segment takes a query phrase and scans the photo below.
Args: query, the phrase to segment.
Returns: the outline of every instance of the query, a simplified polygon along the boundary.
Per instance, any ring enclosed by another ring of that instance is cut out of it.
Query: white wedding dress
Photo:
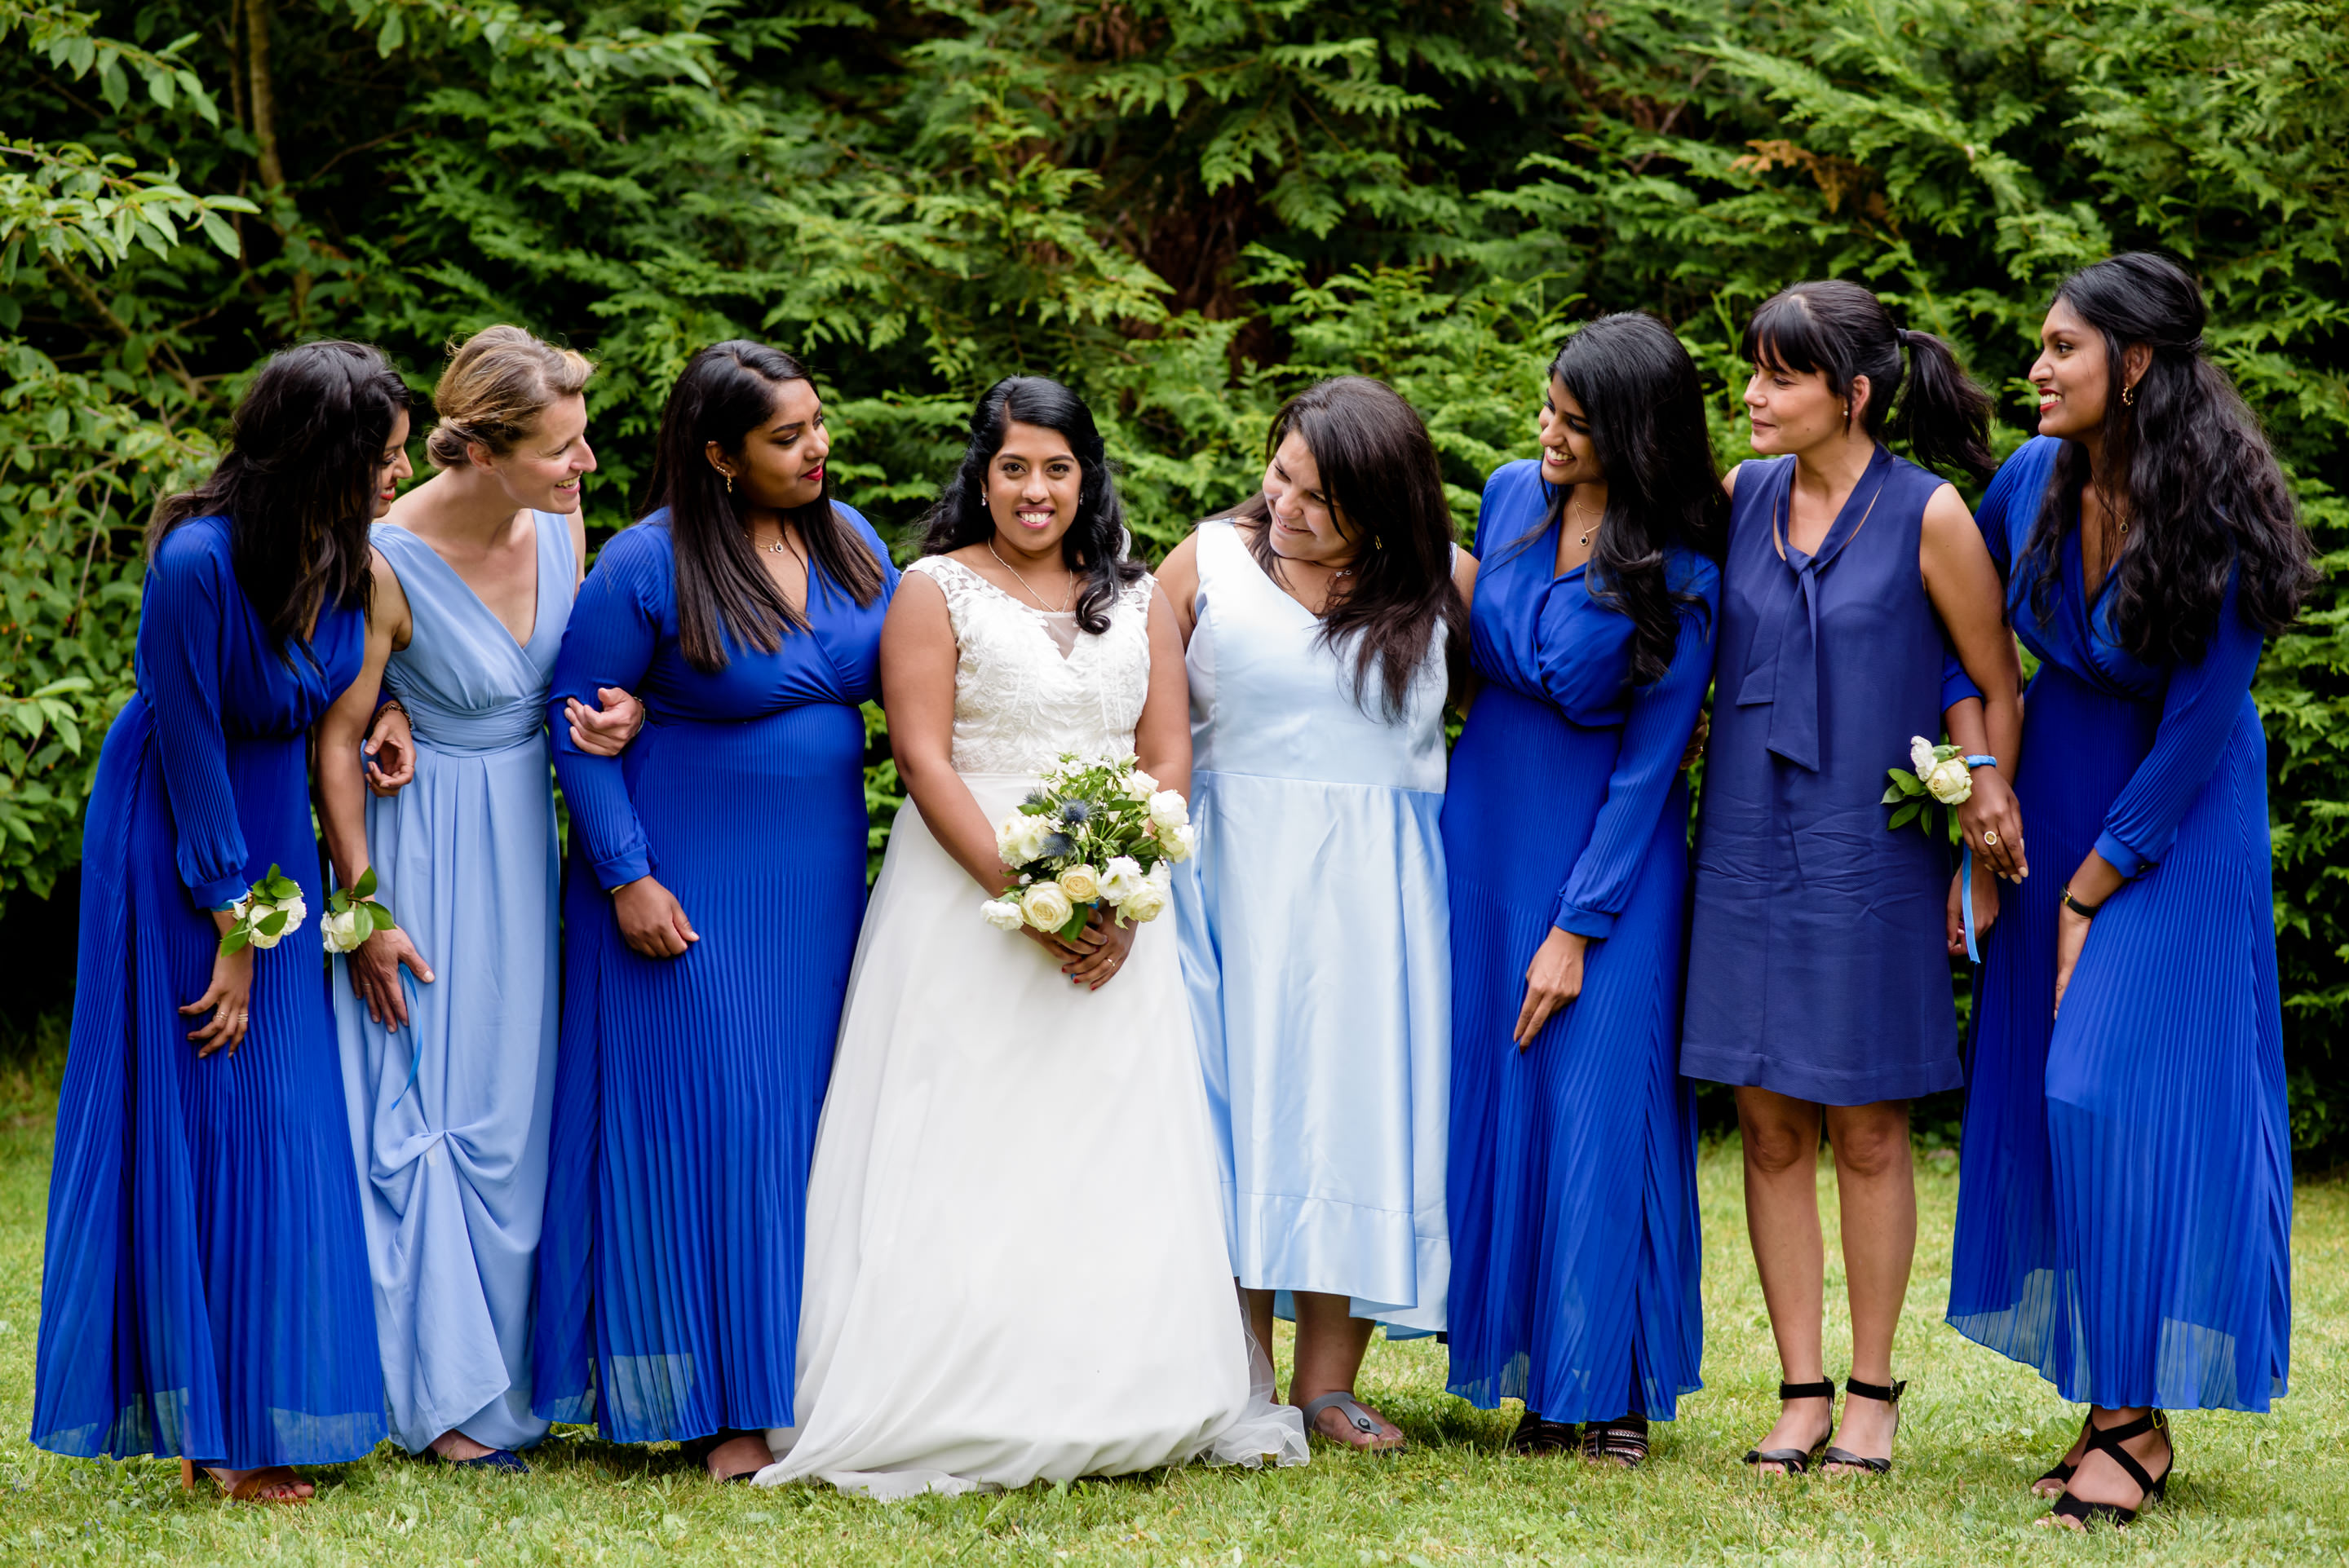
[[[756,1476],[762,1485],[813,1478],[882,1498],[1124,1473],[1189,1461],[1305,1463],[1307,1444],[1297,1411],[1269,1403],[1270,1370],[1248,1341],[1223,1235],[1218,1170],[1171,919],[1142,924],[1123,970],[1098,992],[1074,987],[1042,947],[981,920],[982,892],[908,804],[899,812],[860,938],[810,1180],[794,1427],[768,1433],[777,1461]],[[1150,578],[1126,588],[1099,636],[1023,605],[957,562],[933,556],[914,563],[944,591],[958,647],[953,763],[991,822],[1009,814],[1062,754],[1129,755],[1148,685]]]

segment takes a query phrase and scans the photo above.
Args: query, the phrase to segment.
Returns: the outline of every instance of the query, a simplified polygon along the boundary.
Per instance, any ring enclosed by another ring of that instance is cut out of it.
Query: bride
[[[992,830],[1065,754],[1133,755],[1162,787],[1187,793],[1190,753],[1183,654],[1170,608],[1148,574],[1124,556],[1121,510],[1090,410],[1057,382],[1013,377],[979,398],[963,462],[930,515],[925,556],[907,570],[882,634],[882,679],[896,763],[907,791],[862,932],[811,1175],[794,1428],[771,1430],[764,1485],[812,1477],[885,1498],[1142,1470],[1192,1460],[1304,1463],[1305,1439],[1296,1411],[1269,1405],[1270,1373],[1247,1337],[1229,1274],[1215,1155],[1170,921],[1123,928],[1096,920],[1071,942],[1030,929],[1007,934],[983,923],[978,905],[1011,884]]]

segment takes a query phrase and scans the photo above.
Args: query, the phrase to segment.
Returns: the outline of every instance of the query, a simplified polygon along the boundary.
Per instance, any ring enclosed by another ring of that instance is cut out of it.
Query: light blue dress
[[[384,679],[409,713],[417,744],[417,776],[394,797],[367,800],[367,834],[378,892],[436,977],[409,987],[409,1024],[395,1030],[370,1021],[338,956],[331,978],[352,1143],[356,1150],[391,1436],[413,1453],[452,1428],[491,1448],[519,1449],[539,1441],[548,1426],[530,1412],[531,1296],[545,1190],[558,1007],[558,853],[545,725],[547,688],[570,614],[577,570],[568,518],[538,511],[536,619],[523,645],[425,541],[396,525],[378,524],[372,538],[398,576],[413,618],[409,645],[390,655]]]
[[[1267,577],[1232,522],[1215,520],[1198,530],[1195,627],[1187,653],[1194,749],[1192,811],[1201,845],[1175,882],[1182,959],[1220,1151],[1233,1270],[1244,1287],[1348,1295],[1353,1314],[1408,1333],[1443,1330],[1450,1262],[1444,1190],[1451,1040],[1449,923],[1440,820],[1445,783],[1444,640],[1435,640],[1396,719],[1381,717],[1379,682],[1356,704],[1350,645],[1325,645],[1319,619]]]

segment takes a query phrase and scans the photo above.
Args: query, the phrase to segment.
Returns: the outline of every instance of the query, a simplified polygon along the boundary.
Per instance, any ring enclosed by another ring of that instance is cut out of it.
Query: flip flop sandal
[[[252,1471],[233,1487],[214,1482],[228,1500],[234,1502],[286,1505],[306,1504],[314,1499],[296,1495],[264,1497],[260,1494],[267,1488],[290,1483],[299,1483],[305,1479],[288,1466],[274,1466]],[[181,1461],[181,1478],[183,1490],[193,1491],[196,1485],[197,1467],[191,1460],[182,1458]]]
[[[1368,1444],[1347,1443],[1343,1445],[1373,1453],[1398,1451],[1405,1443],[1380,1444],[1375,1441],[1381,1429],[1380,1420],[1361,1405],[1350,1390],[1340,1390],[1323,1395],[1307,1403],[1302,1408],[1303,1420],[1309,1433],[1322,1436],[1327,1441],[1340,1441],[1319,1432],[1318,1416],[1326,1409],[1336,1408],[1354,1429],[1372,1439],[1374,1442]]]

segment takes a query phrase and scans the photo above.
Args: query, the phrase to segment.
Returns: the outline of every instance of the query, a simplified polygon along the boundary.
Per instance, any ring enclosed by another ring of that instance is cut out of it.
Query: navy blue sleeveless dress
[[[1906,764],[1911,737],[1941,735],[1946,637],[1921,581],[1920,542],[1924,508],[1943,480],[1879,448],[1814,556],[1795,549],[1785,536],[1795,459],[1747,461],[1737,475],[1722,601],[1720,649],[1698,830],[1681,1071],[1692,1078],[1758,1088],[1826,1105],[1857,1105],[1912,1098],[1962,1083],[1943,915],[1952,863],[1947,845],[1909,827],[1893,832],[1882,800],[1888,768]]]

